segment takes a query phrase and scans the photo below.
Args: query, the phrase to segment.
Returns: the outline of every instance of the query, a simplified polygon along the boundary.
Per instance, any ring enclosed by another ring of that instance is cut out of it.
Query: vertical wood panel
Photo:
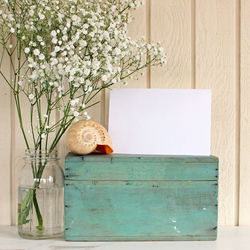
[[[131,23],[129,24],[128,29],[128,34],[132,39],[137,40],[141,39],[142,37],[146,38],[147,34],[147,17],[147,10],[150,6],[148,5],[148,1],[144,1],[145,4],[133,12],[132,11],[132,16],[133,18]],[[147,87],[146,70],[143,70],[143,76],[138,76],[138,80],[137,81],[137,77],[127,80],[129,85],[125,86],[121,83],[114,85],[113,84],[113,88],[145,88]],[[103,124],[107,129],[108,127],[109,103],[110,90],[106,89],[103,95],[104,103],[104,107],[103,112],[105,112],[105,116]]]
[[[219,191],[219,223],[224,224],[231,225],[235,224],[236,212],[236,205],[237,196],[236,191],[235,169],[237,165],[237,145],[236,141],[237,135],[236,128],[237,118],[236,114],[237,110],[236,95],[237,90],[236,71],[236,35],[235,31],[236,17],[236,1],[232,0],[196,0],[196,84],[197,88],[212,89],[212,154],[219,156],[220,162],[220,172],[219,176],[220,180]]]
[[[167,56],[167,66],[163,69],[158,67],[156,68],[151,68],[151,88],[192,88],[192,54],[191,13],[192,13],[191,6],[191,0],[153,0],[151,3],[151,41],[154,42],[161,41],[164,48],[165,48]]]
[[[250,1],[246,0],[242,0],[241,3],[241,107],[240,120],[241,124],[240,129],[240,186],[240,193],[239,222],[240,225],[250,225],[250,15],[249,17],[250,9]]]
[[[1,156],[0,168],[0,224],[10,224],[11,216],[10,217],[11,207],[11,196],[10,198],[11,190],[10,163],[11,137],[11,114],[10,110],[11,106],[10,100],[10,91],[9,87],[2,77],[0,77],[0,112],[1,116],[0,129],[0,136],[1,140],[0,147],[0,158]],[[3,63],[2,69],[6,75],[10,75],[10,66],[9,61],[7,57],[5,57]],[[2,55],[2,48],[0,48],[0,55]]]
[[[24,141],[19,124],[18,118],[16,110],[16,108],[13,98],[12,100],[12,115],[14,124],[13,125],[12,129],[12,134],[14,138],[11,155],[12,153],[12,163],[11,167],[12,171],[12,195],[11,193],[12,201],[11,222],[15,225],[17,224],[17,220],[18,192],[18,185],[20,177],[21,170],[25,163],[23,158],[25,155],[25,149],[26,149]],[[29,107],[24,98],[21,98],[21,104],[23,111],[24,109],[23,116],[24,125],[25,131],[29,123],[28,115],[29,113]]]
[[[149,16],[147,16],[148,11],[147,13],[148,8],[150,8],[148,1],[145,1],[145,4],[136,10],[132,12],[132,16],[133,18],[131,23],[129,24],[128,29],[128,35],[134,40],[139,40],[143,37],[146,38],[147,36],[147,26],[148,24],[147,19],[149,19]],[[145,75],[141,76],[139,74],[138,79],[138,81],[136,76],[135,75],[134,79],[129,79],[128,81],[128,85],[126,86],[121,85],[120,87],[127,88],[146,88],[146,70],[141,71]]]

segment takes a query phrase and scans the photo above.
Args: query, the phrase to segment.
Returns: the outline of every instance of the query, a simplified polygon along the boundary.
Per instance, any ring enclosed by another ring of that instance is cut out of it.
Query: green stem
[[[33,192],[33,202],[35,209],[37,215],[38,223],[37,229],[39,230],[43,230],[43,219],[41,214],[40,211],[36,196],[36,189],[34,189]]]
[[[32,203],[31,203],[33,190],[31,189],[30,189],[23,200],[22,205],[19,209],[18,221],[18,225],[20,225],[25,224],[29,222],[27,219],[28,216],[30,212],[31,206],[32,208]]]
[[[14,98],[16,105],[18,115],[20,127],[24,138],[27,149],[30,149],[29,145],[24,129],[23,125],[22,114],[20,104],[19,94],[14,93]]]
[[[37,229],[39,230],[43,230],[43,219],[39,208],[39,204],[38,204],[36,192],[40,185],[40,181],[45,167],[47,163],[47,161],[46,160],[44,164],[39,163],[39,166],[38,171],[34,177],[34,178],[39,180],[38,181],[37,183],[36,181],[32,189],[30,189],[24,198],[22,202],[22,206],[20,208],[18,219],[18,224],[20,225],[28,223],[29,221],[27,218],[29,214],[32,207],[32,200],[33,202],[36,213],[38,221],[38,224]]]
[[[0,75],[4,78],[5,81],[12,90],[13,92],[14,90],[14,89],[11,85],[9,81],[7,79],[2,72],[3,71],[0,71]]]
[[[31,130],[33,142],[34,146],[36,143],[35,134],[34,133],[33,118],[33,111],[34,107],[32,103],[31,105],[30,112],[30,120]]]

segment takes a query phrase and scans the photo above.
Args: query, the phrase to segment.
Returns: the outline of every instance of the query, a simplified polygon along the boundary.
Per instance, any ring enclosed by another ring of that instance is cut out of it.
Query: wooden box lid
[[[155,180],[196,181],[205,180],[210,181],[218,179],[218,158],[213,156],[186,156],[138,155],[127,155],[113,154],[109,155],[99,154],[94,154],[83,156],[79,156],[69,153],[66,158],[65,171],[65,176],[66,180],[146,180]]]

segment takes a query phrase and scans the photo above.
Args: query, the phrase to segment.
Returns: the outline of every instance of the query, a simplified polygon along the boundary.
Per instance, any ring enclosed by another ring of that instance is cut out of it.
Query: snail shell
[[[113,148],[111,140],[106,129],[100,124],[93,120],[81,120],[76,123],[70,127],[67,133],[66,138],[66,143],[71,152],[81,155],[84,154],[88,154],[96,150],[107,154],[111,154],[113,152]]]

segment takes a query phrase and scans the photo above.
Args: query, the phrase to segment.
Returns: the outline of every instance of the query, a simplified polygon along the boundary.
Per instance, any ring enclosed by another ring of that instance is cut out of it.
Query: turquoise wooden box
[[[217,213],[218,175],[218,161],[217,157],[167,156],[109,155],[99,155],[77,156],[70,154],[66,157],[65,176],[65,239],[72,241],[123,241],[168,240],[215,240],[217,236]]]

